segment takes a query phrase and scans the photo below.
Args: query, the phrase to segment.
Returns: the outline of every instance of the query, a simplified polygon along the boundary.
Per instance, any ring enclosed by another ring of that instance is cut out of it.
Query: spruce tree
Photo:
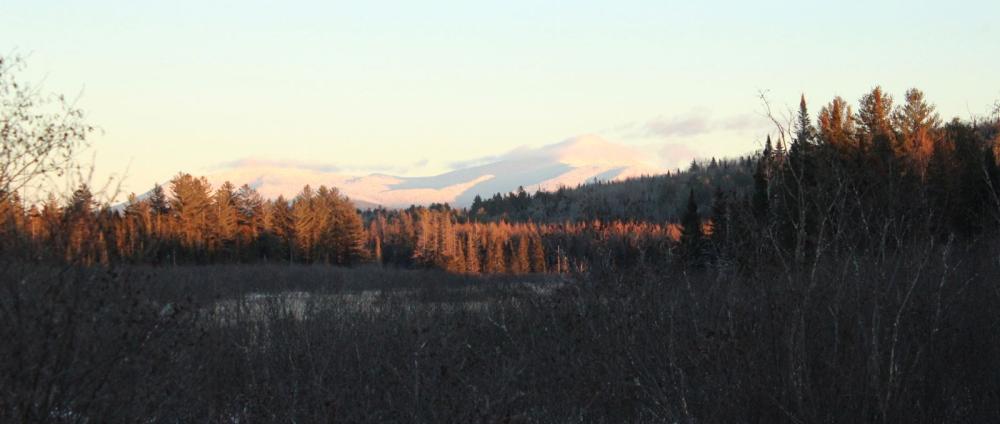
[[[768,175],[769,163],[768,157],[765,156],[758,160],[756,168],[753,177],[754,185],[751,203],[752,213],[759,223],[763,223],[767,219],[769,206],[769,179]],[[770,136],[767,140],[770,141]]]
[[[731,217],[730,205],[727,193],[722,190],[721,186],[717,186],[714,195],[712,210],[712,232],[710,237],[717,249],[725,244],[729,237]]]
[[[694,190],[691,188],[686,208],[681,220],[682,229],[680,241],[680,246],[682,255],[687,263],[693,265],[698,265],[702,259],[702,255],[704,235],[701,224],[701,219],[698,210],[698,205],[695,199]]]

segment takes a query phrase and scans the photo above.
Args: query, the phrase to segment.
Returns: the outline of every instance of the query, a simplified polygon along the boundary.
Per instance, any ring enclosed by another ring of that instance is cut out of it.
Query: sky
[[[83,159],[93,162],[97,179],[113,175],[124,180],[124,190],[139,192],[180,172],[204,173],[241,160],[273,160],[358,174],[382,172],[408,176],[433,175],[470,161],[527,146],[535,147],[590,133],[649,152],[649,160],[670,169],[695,157],[734,156],[757,149],[770,128],[762,117],[761,91],[779,108],[795,105],[803,92],[814,111],[838,94],[853,103],[878,83],[899,99],[907,88],[920,87],[945,118],[987,114],[1000,96],[999,1],[892,1],[788,2],[519,0],[493,1],[110,1],[0,0],[0,54],[25,56],[28,67],[19,78],[74,99],[99,129]]]

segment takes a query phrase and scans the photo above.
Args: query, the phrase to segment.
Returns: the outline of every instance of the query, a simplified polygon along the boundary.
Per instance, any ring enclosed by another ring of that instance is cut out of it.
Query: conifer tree
[[[727,193],[722,190],[720,186],[717,186],[714,195],[714,199],[712,207],[712,231],[710,237],[716,247],[717,248],[725,244],[729,238],[731,223],[731,207]]]
[[[465,252],[465,273],[475,274],[480,272],[480,256],[478,242],[474,228],[466,231],[464,244]]]
[[[864,137],[865,144],[864,148],[871,149],[881,144],[891,147],[895,145],[895,133],[891,122],[892,98],[883,92],[880,86],[875,86],[871,92],[862,97],[857,119],[861,126],[861,131]]]
[[[210,218],[211,206],[211,186],[204,177],[196,178],[188,174],[179,174],[170,183],[173,196],[170,202],[170,209],[178,224],[183,244],[187,247],[203,248],[208,235],[211,231],[212,222]]]
[[[516,247],[511,258],[511,272],[515,274],[524,274],[530,271],[529,244],[526,236],[521,236],[516,239]]]
[[[905,103],[897,107],[892,116],[892,120],[895,126],[901,132],[896,150],[901,154],[907,155],[922,172],[933,153],[935,132],[941,124],[941,120],[934,107],[926,103],[924,95],[920,90],[914,88],[906,91]]]
[[[257,190],[244,183],[235,194],[234,199],[234,204],[238,212],[238,222],[240,234],[245,244],[247,244],[258,238],[259,234],[263,231],[265,224],[264,200]]]
[[[753,179],[754,183],[751,203],[752,213],[758,222],[764,222],[768,215],[769,203],[769,166],[770,160],[768,155],[765,155],[757,161],[756,169],[753,175]],[[768,147],[770,144],[770,138],[768,135]]]
[[[501,233],[501,228],[495,228],[494,230],[487,233],[486,256],[486,261],[483,266],[484,272],[493,274],[506,272],[506,253],[504,244],[505,234]]]
[[[680,243],[681,252],[686,261],[691,264],[696,264],[700,263],[702,254],[704,235],[701,224],[701,219],[698,210],[698,205],[695,199],[694,190],[690,190],[686,208],[681,220],[682,229]]]
[[[331,230],[336,234],[337,263],[344,265],[353,265],[364,261],[367,257],[365,249],[365,234],[362,221],[352,203],[346,198],[340,196],[335,190],[331,192],[335,204],[334,212],[336,216],[332,221],[338,225]]]
[[[236,237],[238,229],[238,220],[235,199],[234,185],[227,181],[217,189],[212,199],[213,203],[214,221],[213,230],[215,241],[211,247],[216,249],[220,249],[229,253],[227,256],[231,258],[238,254],[239,247],[236,243]]]
[[[545,252],[541,237],[536,233],[532,233],[529,238],[530,242],[530,271],[536,273],[543,273],[547,272]]]
[[[64,218],[65,228],[68,232],[68,242],[65,259],[70,263],[78,261],[85,265],[93,264],[96,259],[93,242],[95,237],[94,209],[96,205],[89,187],[85,183],[74,191],[68,205],[64,210]]]
[[[317,220],[314,214],[313,205],[315,201],[312,189],[307,184],[293,202],[292,207],[292,219],[294,231],[294,244],[292,252],[293,262],[295,257],[303,258],[301,259],[308,263],[313,259],[312,253],[315,242],[315,229],[317,226]]]
[[[853,112],[850,105],[842,98],[838,96],[833,99],[830,103],[822,108],[819,114],[818,120],[819,124],[818,133],[818,137],[821,142],[832,147],[841,152],[846,152],[850,149],[857,147],[855,142],[854,135],[855,130]]]
[[[292,257],[295,239],[294,227],[295,221],[291,206],[287,200],[280,194],[274,201],[270,203],[271,227],[273,233],[279,242],[278,250],[277,254],[292,263]]]

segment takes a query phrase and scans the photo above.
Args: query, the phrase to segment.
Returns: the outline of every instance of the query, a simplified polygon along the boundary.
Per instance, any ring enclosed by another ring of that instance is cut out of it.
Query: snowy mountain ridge
[[[363,208],[378,205],[390,208],[397,208],[434,203],[447,203],[460,207],[469,206],[476,195],[487,197],[499,192],[506,193],[522,187],[530,191],[538,190],[551,191],[563,186],[571,187],[596,180],[611,181],[644,175],[661,174],[663,170],[645,163],[642,154],[631,147],[610,142],[598,136],[586,135],[534,149],[522,148],[498,157],[488,163],[465,167],[438,175],[422,177],[401,177],[383,174],[360,176],[343,175],[329,170],[313,168],[304,168],[278,162],[244,160],[206,176],[215,188],[226,180],[236,185],[248,184],[258,190],[264,197],[275,198],[280,195],[290,200],[307,184],[315,188],[321,185],[337,188]]]

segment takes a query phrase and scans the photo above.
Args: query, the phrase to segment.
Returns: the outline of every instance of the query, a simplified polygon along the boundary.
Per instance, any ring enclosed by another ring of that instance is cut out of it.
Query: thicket
[[[141,199],[130,204],[139,214],[94,207],[86,190],[78,190],[67,204],[31,213],[11,191],[1,192],[4,229],[0,271],[0,419],[12,422],[835,422],[992,422],[1000,420],[1000,288],[998,120],[942,123],[918,90],[908,91],[900,107],[878,87],[862,99],[855,114],[843,99],[833,99],[813,122],[803,98],[797,115],[783,125],[752,162],[751,185],[711,185],[714,200],[707,206],[698,186],[673,194],[677,227],[646,220],[508,223],[514,212],[475,214],[443,207],[361,216],[333,189],[310,191],[283,205],[312,225],[274,243],[279,254],[262,254],[268,221],[251,189],[210,192],[203,179],[179,174],[171,198],[153,192],[147,226],[156,236],[127,243],[127,222],[146,222]],[[44,132],[60,116],[28,114],[5,103],[4,120],[22,125],[17,132],[0,131],[6,146],[49,145]],[[263,257],[315,263],[376,263],[352,268],[294,265],[161,266],[174,263],[257,262]],[[575,245],[585,250],[567,269],[550,255]],[[81,127],[51,151],[71,151],[89,129]],[[145,252],[130,266],[119,245]],[[226,192],[234,192],[235,215],[224,209]],[[411,270],[379,265],[402,263],[437,269]],[[237,235],[217,239],[223,226]],[[627,244],[652,234],[651,241]]]

